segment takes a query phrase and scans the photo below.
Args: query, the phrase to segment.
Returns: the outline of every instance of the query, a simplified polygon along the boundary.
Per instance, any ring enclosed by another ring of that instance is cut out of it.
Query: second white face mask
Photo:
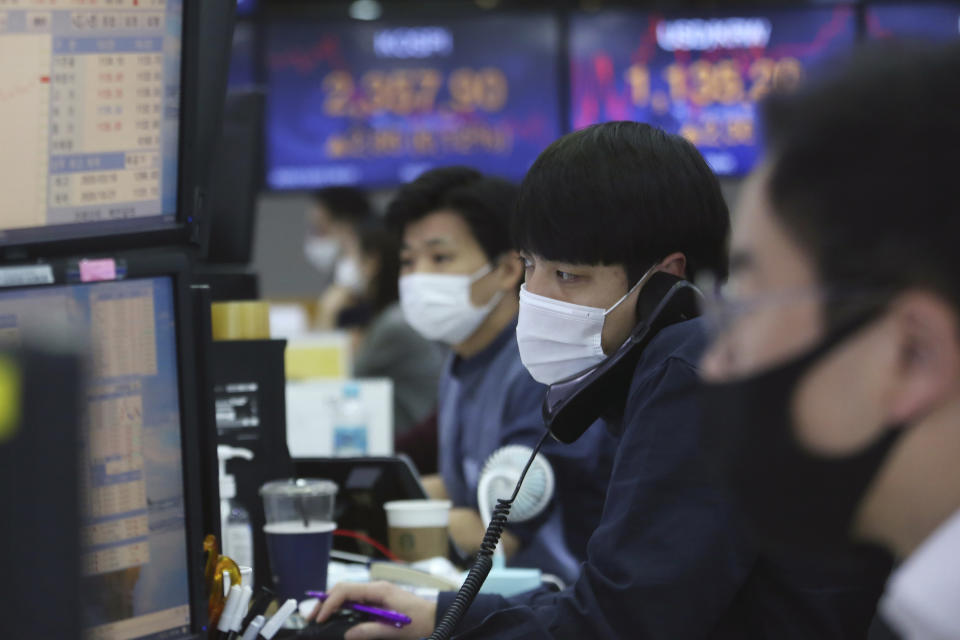
[[[325,275],[330,274],[333,269],[339,254],[339,244],[335,239],[328,237],[308,237],[304,243],[304,255],[307,261],[318,271]]]
[[[602,334],[605,318],[625,300],[655,272],[655,266],[645,274],[624,296],[608,309],[579,305],[531,293],[526,288],[526,284],[521,286],[517,338],[522,363],[536,381],[549,385],[597,365],[607,357],[602,348]]]
[[[334,284],[347,289],[356,293],[362,294],[366,288],[366,284],[358,261],[352,257],[344,257],[337,260],[334,273]]]
[[[437,274],[416,273],[402,276],[399,281],[401,307],[408,323],[424,337],[453,345],[463,342],[476,331],[487,316],[503,297],[503,292],[499,291],[483,306],[475,306],[471,301],[471,286],[476,281],[489,273],[493,268],[489,264],[471,275]]]

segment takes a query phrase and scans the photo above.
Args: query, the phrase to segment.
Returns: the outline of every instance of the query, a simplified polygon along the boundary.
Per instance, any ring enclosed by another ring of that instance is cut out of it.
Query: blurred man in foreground
[[[727,444],[724,466],[736,497],[753,528],[765,541],[796,552],[844,547],[851,537],[885,546],[903,561],[888,583],[881,614],[906,639],[960,638],[960,269],[957,152],[960,147],[960,47],[943,50],[889,50],[864,53],[832,77],[797,94],[774,99],[766,106],[767,160],[749,181],[732,238],[730,298],[714,308],[716,338],[704,362],[706,427]]]

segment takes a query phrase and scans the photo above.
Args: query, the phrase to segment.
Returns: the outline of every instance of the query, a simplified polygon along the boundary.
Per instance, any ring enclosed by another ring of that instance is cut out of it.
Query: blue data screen
[[[34,327],[56,321],[77,329],[90,346],[91,357],[81,455],[82,535],[85,630],[88,638],[176,638],[189,635],[190,617],[179,394],[173,288],[169,277],[115,282],[48,287],[0,292],[0,344],[16,344]]]
[[[857,33],[853,8],[842,6],[833,8],[765,9],[692,14],[667,14],[631,11],[611,11],[575,15],[571,24],[570,43],[572,128],[576,129],[603,121],[628,120],[645,122],[685,137],[697,146],[715,172],[722,175],[744,175],[755,165],[760,148],[757,121],[757,104],[772,88],[793,86],[825,60],[852,47]]]
[[[348,22],[275,22],[268,27],[268,93],[267,148],[268,182],[272,188],[309,188],[332,184],[392,185],[409,181],[434,166],[461,164],[507,178],[520,179],[541,150],[560,135],[557,53],[559,42],[557,22],[552,15],[527,14],[401,24]]]
[[[257,85],[256,58],[256,34],[254,25],[247,22],[238,22],[235,27],[232,42],[231,55],[228,76],[228,89],[233,90],[249,88]]]
[[[0,242],[21,230],[133,219],[175,223],[178,180],[179,122],[183,0],[105,0],[83,2],[60,0],[27,3],[21,0],[0,0],[0,60],[17,62],[0,65],[0,171],[4,188],[0,190]]]
[[[925,39],[948,40],[960,37],[960,3],[936,3],[912,2],[911,3],[873,5],[867,6],[865,13],[866,29],[869,37],[880,39],[894,37],[907,37]]]

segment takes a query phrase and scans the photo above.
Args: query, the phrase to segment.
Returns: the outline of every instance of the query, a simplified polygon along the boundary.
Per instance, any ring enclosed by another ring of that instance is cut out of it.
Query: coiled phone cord
[[[448,640],[478,594],[493,565],[493,555],[502,535],[508,520],[509,513],[530,467],[550,433],[546,432],[534,449],[522,472],[510,499],[498,499],[488,526],[475,561],[458,593],[428,640]]]

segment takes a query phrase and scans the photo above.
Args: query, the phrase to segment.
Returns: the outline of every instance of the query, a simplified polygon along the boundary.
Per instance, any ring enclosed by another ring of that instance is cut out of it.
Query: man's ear
[[[687,277],[687,261],[685,255],[680,252],[674,252],[663,259],[659,265],[659,270],[663,271],[684,279]]]
[[[958,316],[954,308],[937,295],[917,290],[900,296],[890,305],[898,344],[897,367],[897,380],[892,391],[888,409],[891,419],[898,423],[910,423],[921,418],[956,389],[960,380],[960,345]]]
[[[524,271],[519,253],[516,251],[510,250],[505,252],[497,259],[496,268],[499,275],[498,279],[499,289],[506,291],[513,291],[518,288],[524,276]]]

